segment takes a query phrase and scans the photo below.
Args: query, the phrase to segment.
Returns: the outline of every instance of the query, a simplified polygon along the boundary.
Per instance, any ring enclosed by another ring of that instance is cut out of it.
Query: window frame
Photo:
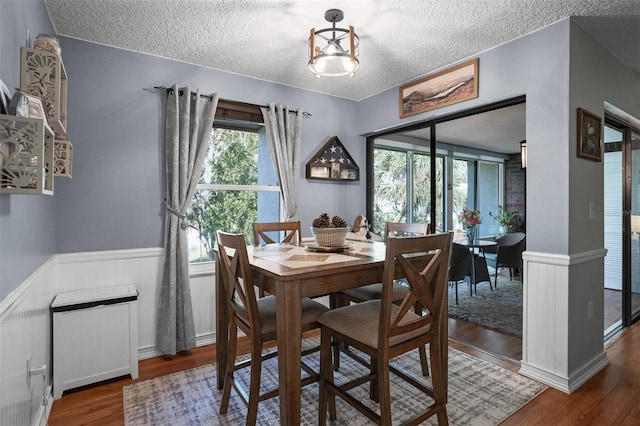
[[[224,99],[220,99],[216,110],[213,128],[221,128],[230,130],[245,131],[249,131],[259,133],[264,129],[264,119],[259,105],[250,104]],[[281,192],[279,184],[275,185],[250,185],[198,183],[196,187],[196,191],[206,190],[211,191],[247,191],[259,193],[260,192]],[[190,277],[194,277],[213,274],[215,271],[215,261],[205,261],[201,262],[189,262],[189,273]],[[282,204],[280,201],[278,215],[281,221],[284,215]]]

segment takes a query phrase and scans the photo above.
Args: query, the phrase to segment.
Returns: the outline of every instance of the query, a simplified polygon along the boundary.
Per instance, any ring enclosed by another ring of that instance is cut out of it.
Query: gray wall
[[[568,186],[568,231],[571,254],[604,248],[604,162],[596,162],[580,158],[576,155],[577,125],[576,113],[578,106],[604,118],[606,103],[636,117],[636,126],[640,124],[637,119],[640,115],[640,76],[624,66],[609,52],[587,34],[576,23],[571,23],[570,81],[569,96],[570,123],[568,135],[569,166],[565,166],[569,177]],[[603,311],[604,264],[585,268],[573,267],[569,290],[569,330],[574,331],[569,334],[570,357],[578,367],[589,360],[589,355],[598,350],[604,326],[601,315]],[[594,309],[596,322],[584,324],[586,307],[589,301],[595,301]],[[589,202],[594,202],[596,214],[595,219],[589,219]],[[632,194],[636,199],[640,194]]]
[[[593,224],[583,219],[588,201],[595,200],[597,209],[602,210],[601,164],[575,158],[575,108],[580,105],[601,116],[605,100],[639,117],[638,78],[567,19],[479,55],[480,61],[480,98],[402,120],[397,117],[397,87],[357,103],[338,98],[160,58],[61,37],[63,56],[69,78],[68,136],[74,146],[74,179],[55,179],[55,197],[0,195],[0,300],[2,300],[54,253],[162,246],[164,176],[163,119],[163,96],[142,90],[157,85],[184,84],[234,100],[262,104],[273,101],[312,112],[312,118],[304,119],[299,171],[299,217],[305,225],[323,211],[343,216],[349,222],[364,209],[364,135],[378,130],[400,126],[523,94],[527,95],[527,134],[529,167],[527,171],[527,226],[540,231],[528,236],[528,250],[549,253],[568,254],[602,247],[602,219]],[[42,1],[4,1],[0,1],[0,70],[2,79],[11,87],[19,85],[19,47],[24,44],[24,31],[28,26],[33,34],[53,32]],[[304,180],[304,165],[330,136],[338,136],[361,169],[360,183],[335,183]],[[599,285],[593,282],[589,292],[595,291]],[[304,235],[309,235],[308,227],[303,225]]]
[[[49,196],[0,194],[0,301],[3,300],[47,260],[54,252],[55,243],[54,212],[54,198]],[[20,47],[25,46],[26,40],[26,29],[30,30],[32,41],[38,33],[53,33],[53,29],[46,10],[41,0],[0,0],[0,77],[12,91],[20,85]]]
[[[361,132],[397,127],[431,119],[478,106],[522,95],[527,96],[526,127],[529,166],[527,170],[527,227],[543,231],[527,236],[527,246],[530,250],[551,253],[568,253],[568,236],[566,230],[568,177],[566,167],[568,152],[568,120],[569,20],[564,20],[538,31],[477,55],[479,59],[479,98],[401,120],[398,116],[398,88],[392,89],[362,101],[359,110]],[[558,208],[548,209],[549,204]]]
[[[299,176],[299,216],[303,224],[303,234],[310,235],[309,226],[314,217],[325,211],[345,217],[349,222],[364,209],[364,175],[360,182],[345,184],[304,180],[304,165],[331,136],[338,135],[356,162],[364,170],[364,139],[356,134],[356,103],[350,101],[148,55],[140,54],[68,38],[61,37],[62,53],[68,76],[68,136],[74,147],[74,171],[72,180],[56,180],[56,253],[162,246],[164,211],[162,203],[164,191],[164,95],[143,90],[154,86],[189,85],[206,93],[216,92],[223,98],[258,104],[279,103],[310,112],[313,117],[303,120]]]

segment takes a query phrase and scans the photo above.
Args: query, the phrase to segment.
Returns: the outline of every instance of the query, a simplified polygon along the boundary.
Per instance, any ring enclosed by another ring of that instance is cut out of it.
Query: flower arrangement
[[[471,210],[464,208],[462,212],[459,216],[459,220],[464,228],[474,228],[478,225],[482,223],[479,210]]]

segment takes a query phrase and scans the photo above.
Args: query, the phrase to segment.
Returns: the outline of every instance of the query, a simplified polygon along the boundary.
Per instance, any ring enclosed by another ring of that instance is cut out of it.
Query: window
[[[430,168],[431,156],[422,152],[410,150],[394,149],[380,146],[374,148],[374,226],[373,231],[381,236],[384,231],[384,222],[430,222],[431,176]],[[442,229],[442,198],[444,185],[443,176],[443,159],[439,156],[436,160],[436,172],[437,222],[437,229]]]
[[[401,222],[430,222],[431,194],[432,180],[436,186],[436,232],[459,229],[458,216],[464,207],[481,210],[483,222],[480,226],[480,235],[495,235],[498,231],[497,223],[489,214],[490,210],[495,213],[503,195],[503,179],[504,167],[500,158],[493,161],[481,160],[478,155],[468,153],[463,157],[456,155],[451,150],[439,149],[436,158],[436,179],[431,179],[431,158],[427,149],[387,140],[374,143],[373,156],[373,201],[373,231],[381,235],[386,221]],[[451,173],[445,173],[445,163],[451,168]],[[445,208],[450,204],[449,213],[445,215]],[[452,197],[449,204],[447,197]]]
[[[253,242],[252,224],[257,221],[268,222],[280,220],[280,189],[274,172],[263,124],[241,120],[216,118],[209,141],[209,148],[200,179],[190,207],[187,216],[190,227],[187,232],[188,237],[190,262],[204,262],[213,260],[212,250],[215,245],[215,234],[217,230],[244,233],[248,244]]]
[[[490,216],[490,212],[495,215],[503,197],[503,164],[498,162],[453,158],[453,194],[452,229],[461,229],[458,218],[464,207],[480,210],[482,223],[479,227],[480,236],[497,235],[499,231],[497,221]]]

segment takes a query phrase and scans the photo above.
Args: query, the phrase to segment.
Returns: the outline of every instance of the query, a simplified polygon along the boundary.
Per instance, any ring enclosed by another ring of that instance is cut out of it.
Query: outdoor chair
[[[228,336],[229,338],[223,394],[220,406],[220,414],[226,413],[229,406],[231,387],[235,388],[248,409],[246,425],[255,425],[257,418],[258,402],[278,396],[278,388],[260,394],[260,385],[262,361],[276,356],[278,352],[272,352],[263,356],[262,352],[265,344],[276,340],[276,300],[274,295],[257,299],[248,258],[244,234],[234,234],[217,231],[219,263],[222,270],[218,272],[223,283],[227,301],[229,320]],[[327,307],[306,297],[302,302],[301,322],[303,332],[320,327],[317,321],[318,316],[327,311]],[[251,345],[250,360],[235,364],[238,327],[250,339]],[[234,379],[234,372],[250,366],[250,378],[248,394],[242,384]],[[309,375],[300,381],[302,386],[317,381],[319,375],[302,361],[302,367]],[[312,348],[304,351],[301,356],[318,349]]]
[[[448,280],[451,285],[455,285],[455,291],[456,305],[458,305],[458,283],[470,275],[469,273],[471,265],[469,250],[466,246],[456,243],[452,243],[451,256]],[[469,279],[468,284],[471,285]]]
[[[526,233],[517,232],[504,235],[496,240],[497,246],[485,249],[485,256],[487,263],[495,269],[494,284],[497,289],[497,281],[498,269],[501,267],[508,267],[511,281],[515,278],[516,270],[522,277],[522,266],[523,268],[522,254],[526,247]]]
[[[370,300],[381,299],[382,293],[382,282],[369,285],[350,289],[335,293],[330,296],[330,305],[332,309],[342,306],[346,306],[352,303],[358,303]],[[414,223],[386,222],[384,234],[383,238],[387,241],[389,237],[412,235],[425,235],[429,233],[429,225],[425,223]],[[396,302],[402,301],[409,290],[402,280],[396,280],[393,285],[392,299]],[[423,374],[425,377],[429,375],[429,371],[425,348],[419,350]],[[334,368],[339,369],[340,344],[335,344],[334,348],[335,352],[335,360]],[[415,312],[420,314],[421,306],[415,306]]]
[[[321,344],[319,424],[325,426],[327,411],[331,420],[337,419],[335,396],[339,397],[377,424],[391,425],[390,371],[432,398],[433,402],[422,412],[411,419],[411,424],[419,424],[436,413],[440,425],[448,423],[446,409],[446,362],[443,353],[441,332],[446,328],[442,321],[447,321],[446,306],[447,283],[449,260],[452,242],[452,233],[411,237],[388,237],[382,284],[382,299],[371,300],[331,310],[317,318],[321,325]],[[335,383],[331,359],[332,340],[344,342],[370,356],[371,368],[362,376],[341,384]],[[415,348],[424,348],[428,342],[430,350],[432,388],[427,387],[422,380],[400,371],[390,364],[390,360]],[[379,413],[366,406],[349,392],[355,387],[369,382],[373,401],[379,402]],[[400,303],[393,300],[394,279],[398,276],[405,276],[408,284],[408,290]],[[412,309],[417,303],[425,308],[423,314],[416,314]]]

